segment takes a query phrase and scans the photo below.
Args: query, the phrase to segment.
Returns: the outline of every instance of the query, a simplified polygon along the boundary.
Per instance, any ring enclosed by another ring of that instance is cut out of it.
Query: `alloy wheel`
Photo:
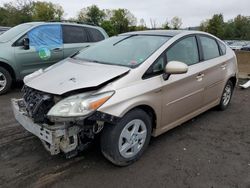
[[[143,147],[144,144],[147,136],[147,129],[145,124],[142,120],[138,119],[135,119],[126,124],[121,133],[119,139],[119,151],[121,155],[125,158],[129,158],[133,157],[139,153]]]
[[[5,76],[1,71],[0,73],[0,91],[1,91],[6,87],[7,81],[6,77]]]

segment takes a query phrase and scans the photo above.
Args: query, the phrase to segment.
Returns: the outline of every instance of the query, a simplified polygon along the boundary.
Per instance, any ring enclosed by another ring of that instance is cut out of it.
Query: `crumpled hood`
[[[89,62],[68,58],[44,70],[40,70],[33,73],[29,75],[24,78],[24,83],[28,86],[35,89],[45,92],[60,95],[73,90],[97,87],[102,84],[108,81],[129,71],[130,68],[119,66],[101,64],[97,63]]]

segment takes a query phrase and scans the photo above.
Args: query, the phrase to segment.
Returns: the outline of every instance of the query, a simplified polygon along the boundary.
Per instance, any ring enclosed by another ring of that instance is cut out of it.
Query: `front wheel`
[[[144,111],[139,109],[135,109],[126,114],[116,125],[106,125],[102,133],[101,138],[101,149],[104,156],[111,162],[116,165],[121,166],[126,166],[138,160],[148,145],[150,140],[152,127],[152,121],[149,115]]]
[[[10,74],[5,68],[1,67],[0,68],[0,95],[5,93],[9,91],[12,83],[12,78]]]
[[[225,110],[228,106],[231,100],[234,88],[233,84],[231,80],[229,80],[226,85],[223,91],[223,93],[221,97],[220,104],[218,106],[220,110]]]

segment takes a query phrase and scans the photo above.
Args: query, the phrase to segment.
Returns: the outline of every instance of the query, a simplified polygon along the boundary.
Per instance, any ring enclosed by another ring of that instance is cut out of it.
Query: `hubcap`
[[[227,85],[224,91],[222,101],[223,101],[223,105],[225,106],[228,105],[229,102],[231,97],[232,89],[231,91],[231,86],[229,85]]]
[[[4,74],[0,72],[0,91],[2,91],[5,87],[7,83],[7,82],[6,78]]]
[[[134,156],[139,153],[143,146],[145,142],[147,135],[147,129],[145,124],[142,120],[136,119],[131,121],[123,128],[123,129],[120,135],[119,142],[119,151],[121,155],[125,158],[129,158]]]

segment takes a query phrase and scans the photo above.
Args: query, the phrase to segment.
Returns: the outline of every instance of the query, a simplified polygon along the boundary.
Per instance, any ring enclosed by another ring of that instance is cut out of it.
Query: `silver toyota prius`
[[[229,105],[237,79],[237,63],[235,53],[219,39],[207,33],[195,31],[187,31],[156,30],[152,31],[143,31],[126,33],[112,37],[83,50],[60,62],[46,69],[37,71],[24,78],[23,99],[12,99],[13,110],[16,119],[25,129],[40,138],[45,148],[53,155],[63,152],[69,159],[85,149],[99,134],[101,150],[104,156],[115,165],[124,166],[128,165],[139,159],[147,147],[152,136],[156,137],[211,108],[216,106],[224,111]]]

